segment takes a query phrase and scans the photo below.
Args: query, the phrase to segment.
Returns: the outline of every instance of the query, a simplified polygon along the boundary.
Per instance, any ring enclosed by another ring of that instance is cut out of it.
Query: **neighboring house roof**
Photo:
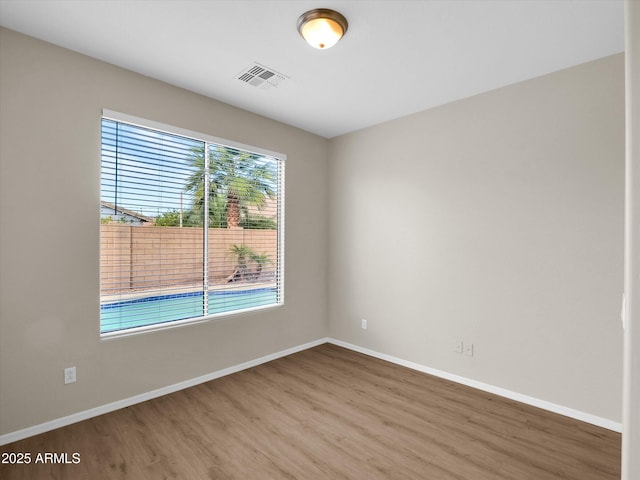
[[[128,216],[136,219],[142,222],[155,223],[155,218],[146,216],[139,213],[108,202],[101,201],[101,207],[104,207],[110,209],[119,214]]]

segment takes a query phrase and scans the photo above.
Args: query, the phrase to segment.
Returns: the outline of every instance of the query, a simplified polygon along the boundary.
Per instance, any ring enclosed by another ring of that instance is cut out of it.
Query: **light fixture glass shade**
[[[312,46],[319,49],[326,49],[331,47],[337,43],[347,31],[348,25],[346,18],[339,13],[328,9],[316,9],[307,12],[300,16],[298,20],[298,30],[302,37]]]

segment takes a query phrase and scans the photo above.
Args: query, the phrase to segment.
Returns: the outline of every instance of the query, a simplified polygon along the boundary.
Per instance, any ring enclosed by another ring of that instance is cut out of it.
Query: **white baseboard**
[[[304,350],[329,342],[327,338],[322,338],[317,340],[268,355],[205,375],[171,385],[111,403],[76,413],[17,431],[8,433],[0,436],[0,445],[4,445],[91,418],[155,398],[181,390],[231,374]]]
[[[88,419],[155,398],[181,390],[228,375],[292,354],[326,343],[329,343],[409,368],[439,377],[549,411],[582,421],[617,432],[622,432],[622,424],[611,420],[596,416],[549,402],[494,386],[411,362],[352,344],[331,338],[323,338],[294,347],[182,382],[80,412],[0,436],[0,445],[4,445]]]
[[[329,343],[397,364],[415,370],[468,386],[490,393],[549,411],[555,413],[620,433],[622,429],[621,423],[556,404],[491,385],[415,363],[335,339],[329,338]]]

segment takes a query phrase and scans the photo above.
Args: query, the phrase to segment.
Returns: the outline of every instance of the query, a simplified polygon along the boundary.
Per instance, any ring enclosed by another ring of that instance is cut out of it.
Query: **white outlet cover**
[[[471,356],[473,356],[473,344],[469,343],[468,344],[464,344],[464,355]]]
[[[67,384],[76,382],[76,367],[70,367],[64,369],[64,383]]]

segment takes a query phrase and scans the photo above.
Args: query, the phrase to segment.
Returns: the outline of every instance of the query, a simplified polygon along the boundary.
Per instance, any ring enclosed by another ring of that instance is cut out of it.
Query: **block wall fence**
[[[203,259],[203,228],[138,226],[114,224],[101,224],[100,259],[101,293],[109,294],[148,289],[160,285],[166,286],[197,285],[202,283]],[[231,253],[231,247],[245,245],[257,254],[266,254],[270,261],[263,266],[263,276],[274,270],[277,256],[277,230],[232,229],[209,228],[208,264],[210,284],[223,284],[234,271],[237,264],[237,257]],[[259,265],[247,258],[249,268],[256,270]]]

